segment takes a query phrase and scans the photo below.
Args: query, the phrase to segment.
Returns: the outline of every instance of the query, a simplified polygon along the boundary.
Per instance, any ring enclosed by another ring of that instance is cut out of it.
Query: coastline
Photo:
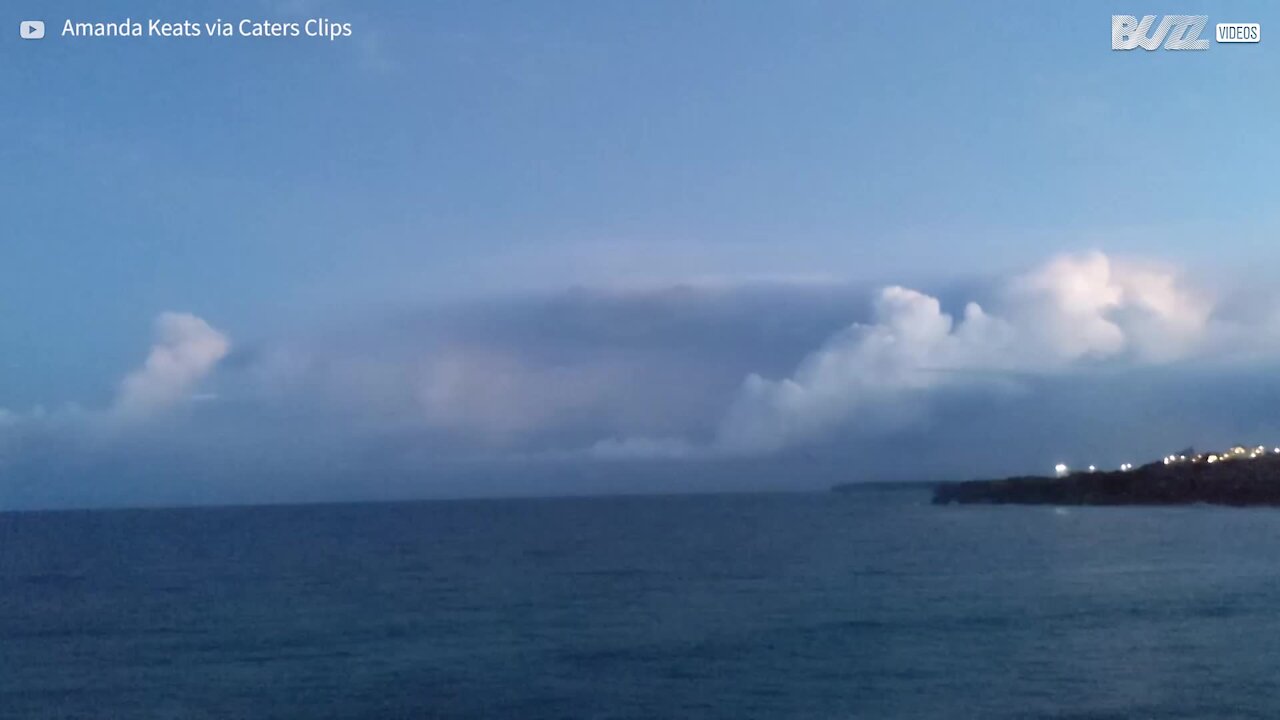
[[[1147,505],[1183,505],[1200,503],[1231,506],[1280,506],[1280,455],[1266,454],[1261,456],[1223,461],[1156,462],[1124,471],[1075,472],[1061,477],[1026,476],[935,484],[932,503],[941,505],[956,504]]]

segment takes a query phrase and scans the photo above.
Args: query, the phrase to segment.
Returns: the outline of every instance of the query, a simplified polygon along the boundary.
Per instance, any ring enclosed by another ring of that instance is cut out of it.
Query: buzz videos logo
[[[1153,51],[1162,47],[1166,50],[1188,50],[1201,51],[1209,49],[1210,41],[1202,36],[1208,21],[1208,15],[1147,15],[1140,18],[1130,15],[1112,15],[1112,49],[1124,51],[1138,49]],[[1218,43],[1256,43],[1260,41],[1260,25],[1256,23],[1219,23],[1215,29],[1215,36]]]
[[[1163,44],[1166,50],[1208,50],[1209,41],[1200,37],[1208,21],[1208,15],[1165,15],[1152,33],[1151,29],[1157,16],[1147,15],[1140,20],[1132,15],[1112,15],[1112,50],[1131,50],[1139,48],[1150,51],[1158,48]]]

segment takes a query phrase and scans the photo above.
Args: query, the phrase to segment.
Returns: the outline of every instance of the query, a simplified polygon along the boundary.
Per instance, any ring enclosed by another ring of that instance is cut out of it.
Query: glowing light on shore
[[[1234,445],[1218,453],[1169,454],[1161,458],[1161,463],[1167,466],[1182,462],[1199,463],[1203,461],[1208,464],[1234,463],[1239,460],[1260,458],[1270,454],[1280,455],[1280,445],[1269,450],[1267,446],[1261,445],[1251,448],[1241,445]],[[1071,470],[1066,463],[1057,463],[1054,467],[1054,472],[1057,477],[1062,478],[1071,475]],[[1132,461],[1118,464],[1118,472],[1131,472],[1138,468]],[[1090,463],[1080,472],[1099,473],[1099,467]]]

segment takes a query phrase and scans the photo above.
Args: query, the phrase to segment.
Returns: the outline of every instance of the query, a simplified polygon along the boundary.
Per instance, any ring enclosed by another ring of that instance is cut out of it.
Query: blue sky
[[[230,375],[286,353],[337,356],[359,339],[361,368],[401,357],[439,358],[442,347],[485,347],[491,372],[510,380],[531,357],[565,372],[553,382],[615,390],[625,372],[585,370],[573,363],[602,354],[644,364],[618,337],[643,336],[646,350],[674,362],[651,381],[718,388],[687,408],[618,398],[609,435],[629,436],[628,425],[705,440],[744,376],[783,377],[829,336],[872,312],[865,291],[896,282],[943,297],[989,286],[1060,254],[1097,250],[1111,257],[1143,257],[1259,286],[1277,261],[1274,121],[1280,109],[1269,29],[1280,13],[1263,3],[1137,9],[1101,3],[865,3],[383,2],[177,3],[47,3],[9,6],[7,22],[44,18],[51,36],[36,43],[0,32],[0,80],[12,100],[0,118],[1,208],[7,220],[0,246],[0,408],[107,407],[148,353],[161,312],[191,313],[231,339],[231,352],[188,390],[211,401],[196,414],[269,416],[263,400]],[[73,39],[56,37],[62,22],[153,18],[329,18],[352,23],[354,36],[345,40]],[[1208,52],[1114,52],[1108,49],[1110,14],[1206,12],[1212,22],[1260,21],[1265,41],[1255,46],[1212,46]],[[519,452],[572,451],[565,425],[598,423],[570,406],[571,421],[534,414],[517,428]],[[362,441],[413,443],[412,419],[359,430]],[[620,311],[618,333],[576,335],[563,328],[598,328],[586,314]],[[399,359],[360,390],[394,399]],[[529,336],[514,350],[475,329],[518,327]],[[683,343],[695,336],[706,353],[696,370],[682,364]],[[737,331],[779,301],[784,308],[769,328]],[[668,294],[680,287],[719,288],[717,300]],[[650,292],[634,309],[592,299]],[[382,409],[370,416],[408,418],[422,408]],[[509,319],[521,308],[547,311],[519,322]],[[574,339],[563,346],[538,339],[559,332]],[[672,322],[674,303],[695,320]],[[467,417],[484,399],[461,402]]]

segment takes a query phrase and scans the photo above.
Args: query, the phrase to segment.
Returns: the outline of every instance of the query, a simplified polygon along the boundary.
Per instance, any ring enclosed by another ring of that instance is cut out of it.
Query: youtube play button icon
[[[44,38],[45,34],[45,25],[43,21],[29,20],[20,22],[20,36],[25,39],[36,40]]]

